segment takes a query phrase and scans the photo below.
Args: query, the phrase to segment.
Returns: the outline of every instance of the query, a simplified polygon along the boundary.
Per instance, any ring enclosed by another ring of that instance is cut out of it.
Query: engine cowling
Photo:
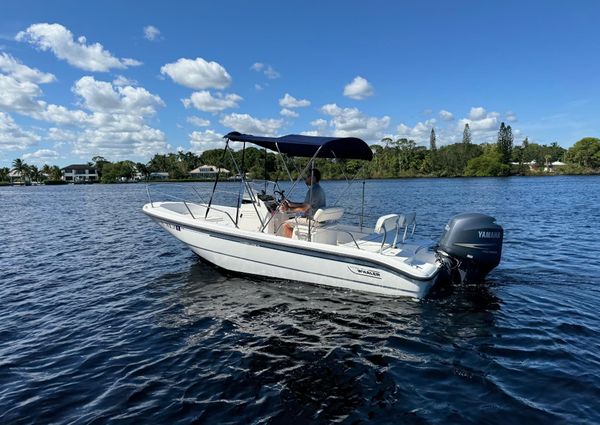
[[[460,271],[461,280],[469,282],[481,281],[492,270],[500,263],[503,239],[503,228],[497,224],[495,218],[484,214],[476,213],[463,213],[452,217],[447,224],[438,244],[438,251],[445,256],[454,259],[455,263],[450,265]]]

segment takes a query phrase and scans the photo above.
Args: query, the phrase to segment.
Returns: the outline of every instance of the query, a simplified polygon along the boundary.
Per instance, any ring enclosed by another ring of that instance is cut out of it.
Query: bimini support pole
[[[227,139],[226,143],[217,171],[215,178],[215,180],[207,208],[205,214],[205,219],[207,218],[213,199],[214,194],[219,180],[220,168],[223,164],[224,159],[228,149],[229,139]]]
[[[231,160],[237,172],[241,178],[241,184],[242,182],[241,188],[245,188],[251,198],[252,204],[262,226],[263,220],[256,206],[257,200],[251,187],[247,181],[245,177],[245,173],[242,172],[235,159],[230,149],[229,151]],[[238,215],[239,213],[239,196],[240,192],[238,192]],[[236,228],[237,226],[237,218],[236,220]],[[242,199],[243,201],[243,194]]]
[[[242,193],[245,187],[243,180],[241,186],[238,192],[238,196],[236,212],[236,227],[238,226],[239,222],[239,213],[241,202],[243,197]],[[245,152],[246,146],[246,142],[243,142],[242,155],[241,166],[241,170],[238,171],[242,180],[245,177],[244,172]]]
[[[316,212],[310,210],[310,208],[312,208],[313,192],[314,176],[314,157],[310,162],[310,172],[309,176],[311,181],[309,189],[309,205],[310,203],[309,212],[313,214]],[[308,241],[311,242],[312,237],[311,232],[311,228],[312,218],[308,216]]]
[[[360,229],[362,233],[363,227],[364,219],[364,215],[365,195],[365,182],[363,179],[362,186],[362,191],[361,208],[360,225]]]

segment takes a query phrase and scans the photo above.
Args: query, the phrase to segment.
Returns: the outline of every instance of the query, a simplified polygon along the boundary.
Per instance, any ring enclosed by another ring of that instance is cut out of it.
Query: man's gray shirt
[[[304,203],[307,203],[311,205],[311,209],[307,212],[307,216],[312,217],[316,211],[320,208],[326,208],[326,196],[324,191],[318,183],[314,183],[312,187],[312,198],[311,195],[311,191],[310,186],[307,192]]]

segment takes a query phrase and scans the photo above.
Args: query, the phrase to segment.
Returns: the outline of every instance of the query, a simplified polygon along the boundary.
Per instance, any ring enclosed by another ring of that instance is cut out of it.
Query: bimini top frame
[[[242,155],[242,163],[240,168],[229,149],[229,141],[244,142],[244,151],[246,142],[251,143],[276,152],[280,155],[284,154],[296,157],[306,157],[310,159],[304,170],[299,171],[298,179],[294,182],[285,162],[283,164],[292,184],[290,193],[309,170],[314,169],[314,162],[315,158],[353,159],[371,161],[373,157],[373,153],[370,147],[361,139],[352,137],[322,137],[299,135],[289,135],[276,138],[244,134],[237,132],[231,132],[224,136],[226,142],[221,163],[228,152],[242,182],[249,194],[253,199],[253,193],[249,186],[244,174],[244,155]],[[219,175],[217,172],[211,195],[206,210],[205,217],[207,216],[212,204],[214,193],[219,180]],[[261,222],[261,230],[263,232],[273,215],[264,223],[255,205],[254,207]],[[343,174],[350,186],[354,180],[350,181]],[[238,197],[238,215],[240,204],[240,197]],[[312,200],[312,184],[310,190],[310,197]],[[363,206],[364,204],[364,184],[363,186]],[[309,220],[309,239],[311,225]],[[361,228],[362,226],[362,212],[361,214]],[[360,170],[355,177],[360,173]]]
[[[357,159],[370,161],[373,157],[373,153],[368,145],[362,139],[351,137],[335,138],[337,137],[322,137],[299,135],[290,135],[279,137],[267,137],[244,134],[237,132],[231,132],[223,137],[231,141],[248,142],[266,148],[279,153],[297,157],[318,158]]]

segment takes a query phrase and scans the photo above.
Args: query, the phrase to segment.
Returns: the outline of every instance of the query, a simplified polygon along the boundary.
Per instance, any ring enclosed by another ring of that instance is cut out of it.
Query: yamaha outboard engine
[[[444,260],[451,270],[459,270],[460,281],[475,282],[483,280],[487,274],[499,264],[501,256],[503,237],[503,228],[495,222],[495,218],[487,215],[476,213],[464,213],[452,217],[446,226],[438,246],[438,252],[444,256]]]

